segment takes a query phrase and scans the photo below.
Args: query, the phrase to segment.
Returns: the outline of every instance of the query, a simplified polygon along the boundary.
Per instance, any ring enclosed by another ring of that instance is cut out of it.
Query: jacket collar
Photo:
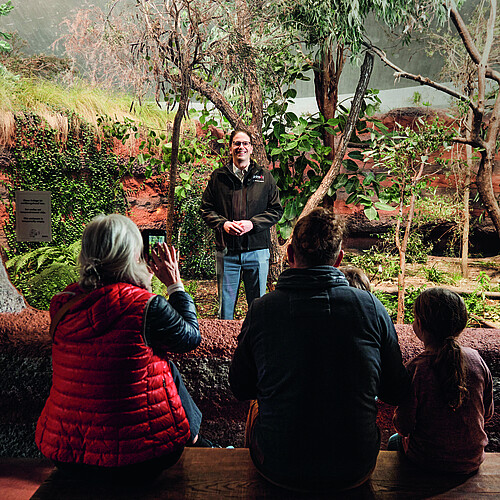
[[[349,286],[348,282],[341,271],[332,266],[325,265],[302,269],[287,269],[279,276],[276,288],[284,289],[293,288],[309,289],[328,288],[334,286]]]
[[[260,169],[253,160],[250,160],[250,163],[248,169],[245,174],[245,179],[249,178],[250,174],[254,173]],[[226,173],[229,173],[232,177],[237,178],[233,170],[233,163],[234,162],[230,161],[223,168],[225,169]]]

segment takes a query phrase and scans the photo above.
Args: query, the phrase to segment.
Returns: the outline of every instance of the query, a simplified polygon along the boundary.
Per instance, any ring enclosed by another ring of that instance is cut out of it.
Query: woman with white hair
[[[137,476],[147,472],[157,472],[175,463],[179,458],[185,446],[197,441],[197,445],[206,446],[207,441],[198,436],[201,419],[201,413],[189,395],[175,366],[168,358],[167,352],[183,353],[195,349],[201,340],[194,302],[190,295],[183,290],[175,248],[160,243],[152,253],[151,270],[167,287],[169,300],[151,292],[151,274],[142,255],[143,240],[137,226],[125,216],[113,214],[94,218],[84,230],[80,257],[80,280],[54,296],[50,304],[53,372],[52,389],[37,424],[36,443],[42,453],[64,469]]]

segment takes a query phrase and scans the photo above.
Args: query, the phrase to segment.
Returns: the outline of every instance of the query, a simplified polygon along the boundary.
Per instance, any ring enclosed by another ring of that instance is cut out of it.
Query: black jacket
[[[201,216],[207,225],[215,230],[216,246],[218,250],[226,249],[230,252],[240,252],[270,248],[270,229],[281,217],[283,212],[276,183],[270,172],[265,168],[259,167],[252,161],[242,183],[233,173],[231,163],[214,171],[203,194],[200,210]],[[250,220],[253,224],[253,229],[242,236],[233,236],[226,233],[223,228],[224,223],[229,220]]]
[[[201,336],[198,323],[196,309],[192,298],[186,291],[178,291],[169,296],[169,300],[159,294],[151,298],[145,310],[145,319],[143,336],[146,344],[150,346],[155,350],[161,349],[169,352],[182,353],[191,351],[198,347],[201,341]]]
[[[252,458],[263,474],[279,483],[299,488],[329,487],[352,483],[368,474],[375,463],[379,451],[380,437],[376,423],[377,411],[376,396],[392,405],[400,402],[409,389],[409,377],[403,365],[395,329],[383,305],[371,293],[351,287],[339,270],[330,266],[318,266],[307,269],[289,269],[281,274],[274,291],[254,301],[243,324],[229,372],[230,385],[233,393],[239,400],[258,399],[259,413],[250,446]]]

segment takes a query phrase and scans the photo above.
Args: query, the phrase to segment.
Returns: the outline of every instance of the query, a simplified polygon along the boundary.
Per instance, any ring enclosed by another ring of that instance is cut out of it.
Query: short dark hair
[[[242,129],[236,129],[231,132],[229,140],[229,145],[230,147],[232,143],[235,135],[238,133],[243,133],[245,134],[249,137],[251,145],[252,143],[252,138],[251,134],[247,131]]]
[[[340,253],[343,234],[343,225],[332,212],[324,208],[316,208],[306,216],[298,220],[294,228],[293,232],[291,245],[297,258],[305,265],[311,267],[319,265],[334,265]]]

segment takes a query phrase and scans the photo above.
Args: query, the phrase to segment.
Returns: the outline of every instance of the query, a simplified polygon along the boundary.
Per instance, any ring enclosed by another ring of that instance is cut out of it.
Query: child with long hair
[[[468,316],[464,301],[458,294],[443,288],[430,288],[423,291],[414,302],[414,318],[413,329],[416,335],[424,344],[425,351],[409,361],[407,366],[412,382],[412,389],[407,400],[395,410],[394,424],[398,433],[391,437],[388,444],[388,449],[404,451],[405,455],[416,464],[439,471],[469,474],[477,470],[484,459],[484,449],[488,441],[483,425],[493,416],[493,403],[492,377],[487,365],[476,350],[460,346],[457,339],[466,326]]]

